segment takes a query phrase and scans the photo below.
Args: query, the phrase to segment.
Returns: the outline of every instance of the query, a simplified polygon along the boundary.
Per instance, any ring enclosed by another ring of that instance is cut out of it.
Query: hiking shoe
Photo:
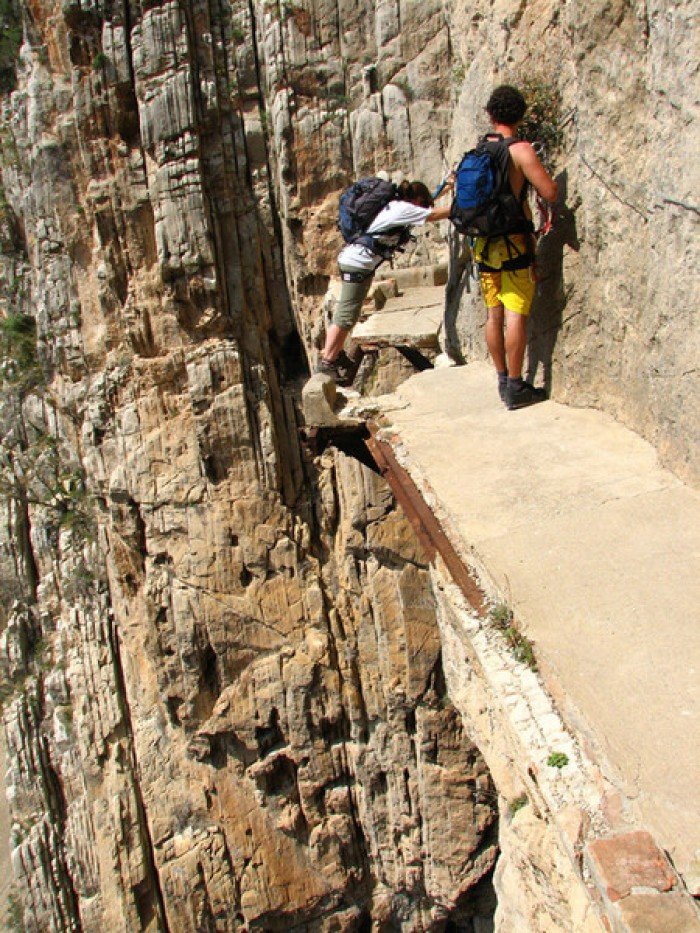
[[[529,406],[545,400],[547,397],[545,389],[537,388],[527,382],[523,381],[522,385],[517,388],[507,385],[505,395],[505,404],[509,410],[514,410]]]
[[[350,384],[348,371],[340,364],[337,359],[332,362],[320,359],[315,369],[315,373],[330,376],[339,386],[346,386]]]
[[[503,381],[498,383],[498,390],[501,401],[508,407],[507,390],[507,382]]]

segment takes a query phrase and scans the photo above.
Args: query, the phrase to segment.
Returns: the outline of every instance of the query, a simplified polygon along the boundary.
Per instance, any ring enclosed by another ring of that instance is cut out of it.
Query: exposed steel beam
[[[396,498],[417,534],[429,561],[434,564],[436,552],[440,555],[453,579],[471,606],[481,615],[485,615],[485,597],[469,570],[465,565],[407,471],[399,464],[389,443],[377,437],[378,428],[376,424],[367,422],[370,434],[366,444],[374,457],[380,472],[388,482]]]

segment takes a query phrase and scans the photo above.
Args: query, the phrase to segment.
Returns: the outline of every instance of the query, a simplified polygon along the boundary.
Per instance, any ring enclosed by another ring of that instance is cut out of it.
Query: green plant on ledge
[[[25,927],[23,919],[23,912],[22,903],[17,884],[15,881],[11,886],[6,898],[6,918],[7,930],[11,933],[25,933]]]
[[[73,537],[80,540],[93,539],[95,532],[94,501],[88,492],[81,466],[66,451],[61,441],[48,426],[52,420],[37,424],[28,417],[24,402],[32,395],[40,395],[44,409],[52,408],[46,390],[46,380],[38,355],[35,319],[28,315],[13,313],[0,319],[0,497],[13,501],[22,512],[27,512],[31,506],[45,507],[51,514],[55,528],[72,532]]]
[[[0,320],[0,385],[9,384],[27,390],[37,384],[41,373],[37,360],[36,345],[36,324],[33,318],[26,314],[11,313]]]
[[[0,93],[8,93],[14,90],[16,86],[16,68],[19,57],[19,51],[22,41],[22,29],[19,8],[16,0],[0,0]]]
[[[569,763],[569,757],[563,752],[553,751],[549,756],[547,760],[547,765],[553,767],[561,769]]]
[[[520,633],[514,625],[513,612],[504,602],[499,602],[490,609],[489,616],[490,620],[503,635],[515,658],[522,663],[526,664],[533,671],[537,670],[537,663],[532,644],[528,638]]]

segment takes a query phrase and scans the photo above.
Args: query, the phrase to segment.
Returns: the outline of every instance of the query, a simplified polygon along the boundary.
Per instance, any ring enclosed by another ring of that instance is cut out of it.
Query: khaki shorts
[[[478,238],[475,244],[474,257],[478,263],[486,262],[491,269],[482,269],[479,274],[483,298],[488,308],[502,305],[508,310],[525,316],[529,314],[535,291],[535,284],[532,267],[515,270],[504,270],[499,268],[502,263],[512,258],[505,240],[501,238],[489,242],[487,256],[483,256],[486,243],[484,238]],[[520,251],[525,252],[527,248],[526,238],[520,234],[510,236],[511,243]]]
[[[368,293],[374,278],[374,273],[370,272],[362,282],[353,282],[343,281],[339,299],[333,314],[332,323],[345,330],[351,330],[359,318],[363,303]],[[341,268],[341,275],[344,270]]]

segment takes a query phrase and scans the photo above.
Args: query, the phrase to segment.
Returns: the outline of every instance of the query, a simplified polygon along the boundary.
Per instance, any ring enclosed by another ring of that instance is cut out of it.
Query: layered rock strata
[[[326,53],[315,22],[294,11],[164,6],[147,8],[35,7],[28,11],[19,86],[4,110],[4,136],[12,157],[2,171],[8,207],[16,221],[27,274],[26,299],[6,295],[6,315],[28,314],[37,328],[29,376],[21,388],[6,383],[8,423],[22,428],[6,437],[7,464],[25,463],[11,475],[9,565],[23,598],[8,603],[3,645],[13,862],[26,929],[361,929],[371,922],[420,929],[492,912],[487,881],[496,857],[496,812],[488,771],[445,692],[426,562],[381,479],[339,453],[314,463],[301,452],[294,401],[306,365],[282,270],[285,256],[294,295],[298,268],[293,262],[295,220],[289,173],[303,178],[303,148],[290,137],[284,57]],[[317,110],[319,89],[328,86],[316,76],[308,92]],[[324,189],[309,178],[306,205]],[[403,68],[397,51],[387,66],[393,75]],[[306,77],[287,64],[302,93]],[[394,134],[408,146],[405,126]]]

